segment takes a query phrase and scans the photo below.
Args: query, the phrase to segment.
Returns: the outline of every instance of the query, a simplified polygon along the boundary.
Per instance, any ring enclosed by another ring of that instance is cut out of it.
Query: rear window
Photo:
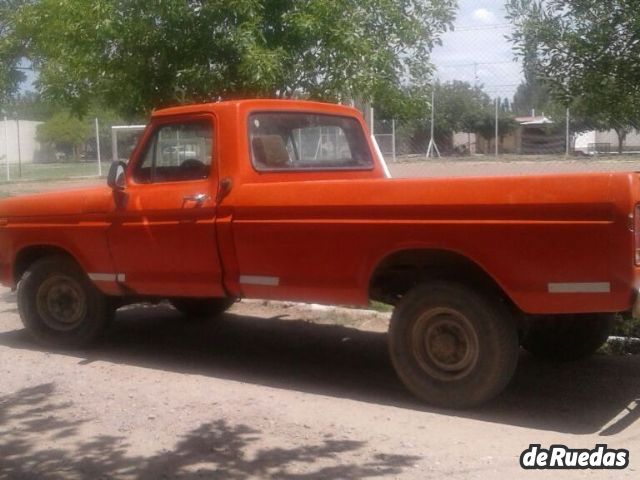
[[[356,169],[373,169],[373,162],[365,136],[360,124],[355,118],[303,113],[277,112],[251,114],[249,122],[249,134],[253,166],[260,171]]]

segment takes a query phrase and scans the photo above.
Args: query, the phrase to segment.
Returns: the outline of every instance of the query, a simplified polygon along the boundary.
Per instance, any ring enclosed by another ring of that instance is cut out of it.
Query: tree
[[[488,95],[479,87],[474,87],[470,83],[461,81],[453,81],[443,83],[437,82],[433,87],[415,90],[408,94],[409,103],[402,115],[394,117],[413,122],[413,130],[407,134],[411,137],[411,143],[418,148],[426,148],[430,138],[431,116],[431,90],[435,89],[435,103],[434,140],[442,151],[449,151],[453,149],[453,137],[456,132],[474,133],[476,126],[483,114],[491,108],[492,102]],[[384,112],[383,118],[389,117]],[[407,116],[408,111],[412,116]]]
[[[27,92],[20,94],[16,94],[6,105],[6,109],[10,114],[16,118],[23,120],[40,121],[45,121],[51,117],[55,112],[56,108],[48,102],[44,101],[39,94],[32,92]]]
[[[24,81],[26,77],[24,73],[20,68],[20,62],[24,52],[22,43],[18,40],[15,28],[15,13],[25,4],[25,0],[0,0],[0,107],[4,107],[5,111],[8,103],[13,99],[15,94],[18,90],[19,85]]]
[[[495,111],[493,112],[486,110],[481,113],[481,114],[474,125],[474,131],[479,135],[490,143],[495,137],[496,124]],[[515,131],[519,126],[518,122],[510,115],[500,115],[498,119],[498,129],[499,137],[498,141],[502,144],[505,136]]]
[[[516,55],[523,59],[525,70],[535,73],[549,89],[552,96],[562,105],[578,112],[592,123],[602,129],[615,129],[619,139],[618,151],[622,153],[624,139],[632,127],[639,125],[640,113],[640,19],[638,0],[611,0],[607,2],[596,0],[510,0],[507,4],[507,14],[514,24],[514,32],[511,38]]]
[[[407,84],[421,85],[429,81],[432,68],[429,62],[430,53],[442,33],[451,27],[457,0],[234,0],[171,0],[150,2],[145,0],[34,0],[17,10],[15,35],[40,72],[39,83],[43,95],[83,112],[95,97],[126,115],[147,114],[153,107],[188,102],[258,96],[287,98],[298,95],[319,99],[374,98]]]
[[[435,106],[434,139],[440,150],[447,152],[453,150],[453,138],[455,133],[480,133],[488,140],[493,139],[495,132],[495,102],[478,86],[473,86],[467,82],[455,80],[443,83],[437,82],[431,87],[403,91],[406,104],[398,103],[393,106],[403,106],[400,110],[389,109],[387,103],[381,108],[376,104],[376,117],[385,119],[394,118],[404,121],[398,130],[398,136],[406,139],[416,149],[426,149],[430,139],[431,115],[431,89],[435,89]],[[505,98],[500,103],[501,114],[499,124],[501,138],[518,127],[510,113],[509,101]]]
[[[37,140],[42,143],[49,144],[67,153],[72,154],[74,159],[78,161],[81,146],[90,138],[92,132],[89,123],[67,112],[56,114],[47,121],[37,126],[36,134]]]
[[[557,109],[557,102],[554,102],[550,95],[549,89],[539,79],[535,78],[526,78],[523,82],[519,84],[515,93],[511,106],[514,114],[521,116],[526,116],[531,115],[533,111],[539,114],[545,113],[551,116]]]

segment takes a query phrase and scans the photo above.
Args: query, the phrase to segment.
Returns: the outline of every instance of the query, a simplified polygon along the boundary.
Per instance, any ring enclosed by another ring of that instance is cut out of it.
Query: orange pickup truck
[[[366,306],[372,299],[395,306],[388,334],[390,359],[403,383],[422,400],[445,407],[470,407],[493,397],[506,386],[516,367],[520,346],[536,355],[557,360],[593,354],[606,340],[615,312],[635,310],[640,262],[640,176],[632,172],[483,178],[390,179],[358,111],[342,106],[300,101],[246,100],[156,110],[129,162],[114,162],[104,187],[17,197],[0,201],[0,281],[18,290],[19,312],[26,327],[38,341],[60,345],[84,345],[99,338],[118,307],[127,303],[168,299],[185,315],[216,316],[241,297]]]

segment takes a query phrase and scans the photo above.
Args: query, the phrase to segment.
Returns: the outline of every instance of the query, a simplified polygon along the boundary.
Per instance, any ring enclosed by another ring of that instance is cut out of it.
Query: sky
[[[510,43],[504,37],[512,31],[505,17],[504,0],[459,0],[459,9],[455,23],[455,30],[445,34],[442,38],[443,45],[434,49],[431,59],[437,68],[437,76],[442,81],[461,80],[480,85],[492,97],[512,97],[522,78],[521,64],[515,62]]]

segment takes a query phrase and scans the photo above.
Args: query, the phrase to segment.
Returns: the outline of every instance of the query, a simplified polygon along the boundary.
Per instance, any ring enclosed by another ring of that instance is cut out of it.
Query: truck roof
[[[152,117],[180,115],[207,112],[211,112],[234,109],[246,111],[247,110],[310,110],[319,112],[346,115],[360,114],[355,108],[336,104],[322,102],[302,100],[264,99],[245,99],[241,100],[236,100],[216,102],[185,105],[159,109],[152,112]]]

